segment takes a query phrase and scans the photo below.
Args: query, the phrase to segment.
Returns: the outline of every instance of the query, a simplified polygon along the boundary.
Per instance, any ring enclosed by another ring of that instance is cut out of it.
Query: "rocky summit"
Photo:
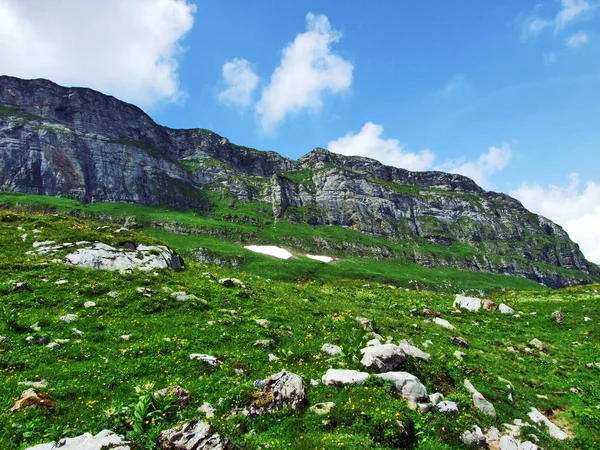
[[[443,267],[521,276],[553,288],[589,283],[600,278],[600,269],[588,261],[560,226],[525,209],[519,201],[504,194],[484,190],[468,177],[440,172],[414,172],[387,166],[368,158],[343,156],[317,148],[295,162],[272,151],[260,151],[230,143],[227,139],[205,129],[178,130],[158,125],[139,108],[90,89],[61,87],[48,80],[27,80],[0,75],[0,190],[74,198],[85,203],[116,202],[191,208],[199,212],[212,210],[216,197],[232,199],[231,206],[252,202],[261,202],[270,207],[272,220],[344,227],[383,240],[381,245],[360,246],[355,242],[322,242],[322,247],[378,257],[402,259],[428,267]],[[413,243],[400,253],[388,249],[386,242]]]

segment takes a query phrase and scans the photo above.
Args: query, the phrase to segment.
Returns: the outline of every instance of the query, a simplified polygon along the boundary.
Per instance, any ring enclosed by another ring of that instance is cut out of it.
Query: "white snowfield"
[[[263,254],[277,258],[286,260],[294,256],[288,251],[282,248],[276,246],[268,245],[250,245],[244,247],[244,248],[254,252]],[[333,257],[321,255],[313,255],[307,254],[306,256],[311,259],[316,260],[327,263],[331,263],[334,259]]]
[[[274,246],[268,246],[251,245],[243,247],[251,251],[271,256],[281,259],[285,259],[286,260],[294,256],[285,249]]]
[[[329,256],[317,255],[313,255],[307,254],[306,256],[311,259],[321,261],[327,263],[329,263],[333,261],[335,259]]]

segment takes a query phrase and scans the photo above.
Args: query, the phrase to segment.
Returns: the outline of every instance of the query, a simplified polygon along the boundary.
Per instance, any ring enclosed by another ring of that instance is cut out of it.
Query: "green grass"
[[[600,424],[596,407],[600,402],[599,370],[586,368],[586,363],[598,362],[600,351],[600,285],[553,291],[498,291],[508,278],[516,289],[527,280],[466,272],[435,270],[387,263],[379,266],[369,259],[346,260],[329,265],[302,258],[283,262],[256,255],[214,237],[173,235],[158,228],[114,234],[118,224],[99,230],[100,223],[59,213],[44,214],[0,211],[0,296],[2,305],[17,311],[16,327],[0,321],[6,340],[0,343],[0,424],[0,448],[20,449],[59,437],[110,429],[123,434],[134,432],[131,414],[120,409],[133,406],[139,399],[134,387],[153,382],[155,390],[177,383],[192,393],[191,406],[167,412],[161,419],[143,425],[143,433],[135,435],[135,448],[143,448],[159,431],[198,416],[197,408],[206,401],[217,408],[212,427],[230,438],[236,449],[275,448],[310,449],[320,448],[391,449],[402,445],[422,449],[461,449],[460,433],[476,424],[485,427],[527,418],[528,407],[554,412],[559,423],[567,425],[574,438],[564,442],[553,441],[544,430],[535,431],[544,449],[594,449],[600,442]],[[249,257],[243,269],[208,267],[188,261],[185,271],[125,274],[80,269],[53,262],[51,257],[25,255],[34,240],[96,240],[116,245],[121,239],[150,244],[166,241],[177,248],[208,246]],[[319,379],[329,367],[361,369],[359,349],[365,344],[365,333],[353,319],[358,315],[370,318],[377,333],[394,340],[411,339],[419,348],[430,339],[431,362],[409,361],[402,369],[417,375],[431,392],[440,391],[460,405],[459,415],[423,414],[409,410],[405,401],[390,395],[390,384],[373,380],[361,386],[336,387],[310,386],[310,379]],[[254,419],[227,415],[255,390],[252,383],[284,368],[303,377],[308,389],[309,404],[333,400],[337,404],[329,417],[314,416],[306,409],[295,412],[287,410]],[[467,286],[496,290],[488,298],[511,305],[522,317],[516,318],[486,311],[451,315],[453,296],[424,289],[446,282],[452,294]],[[7,411],[24,388],[18,382],[48,380],[46,391],[57,403],[56,413],[33,409],[14,413]],[[474,409],[461,383],[466,377],[497,407],[498,421],[491,420]],[[411,311],[434,308],[457,327],[457,332],[448,332]],[[27,335],[71,339],[56,350],[25,342]],[[509,352],[509,346],[523,350],[534,336],[547,346],[546,355]],[[163,292],[163,287],[189,292],[209,303],[175,301]],[[189,359],[190,352],[215,354],[223,363],[217,369]],[[248,290],[223,288],[214,280],[227,276],[241,278]],[[326,342],[342,346],[345,355],[331,361],[319,349]],[[25,280],[33,291],[14,292],[8,280]],[[457,348],[449,338],[455,334],[464,337],[470,344],[469,349]],[[559,308],[566,316],[562,326],[551,321],[550,314]],[[273,349],[253,347],[257,339],[271,339]],[[253,323],[255,318],[267,318],[273,325],[266,330]],[[413,289],[395,288],[400,279],[414,280]],[[72,324],[60,321],[58,317],[70,313],[79,316]],[[54,206],[68,209],[72,203],[65,199],[53,199]],[[507,401],[506,379],[513,385],[514,402]],[[143,286],[154,292],[147,298],[135,290]],[[404,423],[409,435],[400,434],[396,419]],[[454,350],[464,351],[468,357],[457,361]],[[270,362],[266,354],[272,352],[281,359]],[[28,328],[35,322],[42,328],[38,333]],[[83,308],[84,302],[94,301],[97,307]],[[75,327],[84,333],[80,338],[71,331]],[[582,394],[569,391],[572,386],[582,389]],[[112,290],[120,293],[115,299],[107,295]],[[68,284],[57,286],[54,281],[68,280]]]

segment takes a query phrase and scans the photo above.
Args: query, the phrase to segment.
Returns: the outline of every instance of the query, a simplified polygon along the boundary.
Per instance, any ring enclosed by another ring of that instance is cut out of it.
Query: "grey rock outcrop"
[[[105,448],[110,448],[114,450],[129,450],[130,448],[122,437],[108,430],[103,430],[95,435],[87,433],[71,438],[64,438],[57,442],[44,443],[29,447],[25,450],[54,450],[58,448],[66,450],[101,450]]]
[[[7,76],[0,77],[0,190],[69,197],[85,202],[118,202],[185,207],[208,211],[212,205],[210,191],[218,191],[243,201],[259,200],[270,204],[275,219],[303,221],[313,225],[340,225],[366,234],[398,240],[423,241],[443,247],[458,245],[469,249],[469,256],[463,257],[446,252],[431,252],[424,248],[400,254],[385,245],[367,245],[355,242],[331,243],[331,249],[383,258],[403,258],[428,267],[447,267],[520,276],[554,287],[585,283],[600,275],[598,267],[588,262],[561,227],[528,211],[516,200],[504,194],[483,191],[473,180],[461,175],[438,172],[414,172],[384,165],[370,158],[339,155],[317,148],[295,162],[272,151],[259,151],[230,143],[226,138],[204,129],[177,130],[158,125],[139,108],[90,89],[61,87],[47,80],[24,80]],[[565,276],[565,270],[579,271]]]
[[[212,430],[210,424],[204,421],[196,419],[179,427],[163,431],[160,435],[157,441],[158,448],[162,450],[227,450],[230,446],[229,440],[222,436]]]
[[[301,377],[295,374],[283,370],[259,382],[260,390],[255,393],[250,405],[240,411],[242,414],[254,417],[260,415],[273,412],[285,408],[290,408],[296,410],[300,409],[307,404],[306,388]]]
[[[81,248],[65,256],[66,263],[75,266],[95,269],[100,270],[127,270],[136,269],[144,271],[149,271],[155,269],[165,269],[171,267],[171,261],[174,255],[173,251],[164,246],[150,246],[138,245],[134,251],[127,251],[124,249],[119,249],[100,242],[95,242],[92,247],[86,248]]]
[[[326,385],[351,384],[361,384],[369,378],[369,373],[354,370],[340,369],[329,369],[326,374],[322,376],[322,383]]]
[[[427,390],[417,377],[407,372],[387,372],[389,373],[377,374],[375,376],[385,380],[394,382],[394,388],[395,392],[405,399],[414,402],[425,402],[429,400]]]
[[[371,346],[361,349],[362,356],[361,363],[365,368],[381,372],[387,372],[395,369],[402,365],[406,359],[406,355],[400,346],[392,344],[385,344],[377,346]]]

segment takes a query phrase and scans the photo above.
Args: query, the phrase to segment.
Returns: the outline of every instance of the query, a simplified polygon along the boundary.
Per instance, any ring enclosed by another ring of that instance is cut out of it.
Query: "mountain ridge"
[[[519,201],[505,194],[487,191],[465,176],[440,172],[415,172],[384,165],[370,158],[338,155],[318,147],[295,161],[271,151],[261,151],[233,144],[226,138],[205,129],[174,129],[158,125],[140,108],[88,88],[65,88],[47,80],[23,80],[0,75],[0,158],[0,190],[69,197],[88,203],[119,202],[174,206],[206,211],[213,207],[213,194],[246,202],[255,201],[271,203],[274,220],[305,222],[312,225],[344,226],[368,235],[394,240],[409,240],[434,245],[437,251],[415,250],[412,261],[432,267],[451,267],[524,276],[552,287],[558,287],[588,282],[600,273],[598,267],[588,262],[563,229],[547,219],[528,212]],[[473,250],[473,254],[443,256],[456,242]],[[579,272],[580,276],[560,272],[564,270]]]

